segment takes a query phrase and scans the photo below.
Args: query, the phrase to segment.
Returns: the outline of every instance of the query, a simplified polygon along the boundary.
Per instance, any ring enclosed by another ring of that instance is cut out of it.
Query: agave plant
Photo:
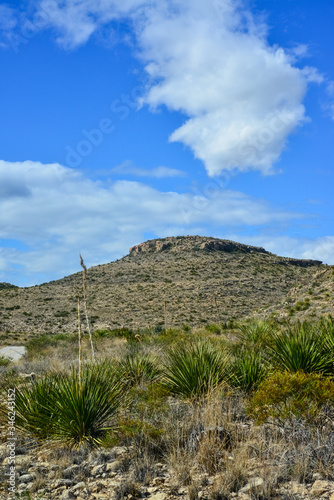
[[[168,355],[168,360],[165,366],[163,380],[165,385],[172,393],[191,398],[199,398],[209,393],[209,391],[216,388],[228,380],[229,376],[228,364],[229,362],[229,356],[224,352],[215,347],[207,341],[200,341],[192,345],[188,346],[180,345],[171,350]]]
[[[112,428],[113,421],[124,399],[124,384],[117,373],[111,371],[107,364],[84,367],[80,381],[77,370],[73,369],[71,374],[51,374],[35,382],[30,386],[25,386],[16,390],[16,427],[40,440],[46,439],[64,444],[71,448],[80,447],[83,443],[98,444],[106,431]],[[2,413],[6,413],[6,409],[2,409]]]
[[[271,334],[268,344],[269,353],[273,363],[280,369],[292,372],[302,370],[306,373],[321,373],[325,375],[333,374],[334,370],[334,361],[333,348],[330,347],[328,335],[320,328],[305,323],[296,325],[295,327],[281,334]]]

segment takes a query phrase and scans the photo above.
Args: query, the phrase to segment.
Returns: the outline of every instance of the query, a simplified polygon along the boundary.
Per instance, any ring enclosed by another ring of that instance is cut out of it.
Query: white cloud
[[[313,67],[299,69],[293,65],[299,57],[307,56],[307,45],[298,45],[285,52],[282,48],[270,46],[266,40],[267,27],[252,15],[239,0],[125,0],[118,2],[114,0],[41,0],[36,3],[37,11],[30,21],[23,21],[19,42],[26,41],[24,33],[27,26],[33,34],[47,27],[56,28],[56,41],[66,48],[75,48],[87,42],[94,33],[104,26],[124,18],[131,18],[139,47],[137,54],[141,57],[149,78],[146,95],[142,102],[154,107],[164,105],[173,110],[181,111],[187,118],[184,124],[171,134],[170,140],[185,143],[205,165],[209,175],[217,175],[223,170],[259,170],[265,173],[270,173],[284,150],[289,135],[306,120],[303,100],[309,83],[323,83],[326,79]],[[8,30],[14,28],[17,21],[13,10],[5,5],[0,10],[0,20],[5,17]],[[332,116],[334,107],[330,103],[329,109]],[[14,38],[14,50],[18,43]],[[6,31],[8,40],[12,37]]]
[[[231,234],[227,237],[232,240],[236,238],[241,242],[263,247],[267,250],[278,255],[283,256],[304,259],[310,259],[319,260],[326,264],[334,265],[334,236],[325,236],[317,238],[300,238],[285,236],[243,236]]]
[[[5,3],[0,6],[0,47],[7,48],[10,44],[11,34],[15,28],[17,24],[17,14],[15,10]]]
[[[9,31],[11,30],[17,25],[16,12],[13,8],[6,4],[2,4],[1,6],[0,4],[0,29],[5,31]]]
[[[237,228],[247,225],[264,226],[273,224],[278,227],[301,216],[279,210],[260,200],[253,199],[241,193],[208,185],[203,187],[203,195],[194,195],[190,193],[161,192],[142,183],[126,181],[105,182],[90,180],[77,170],[70,169],[57,164],[45,164],[30,161],[12,163],[0,160],[0,184],[5,195],[0,197],[0,238],[5,243],[0,252],[0,281],[12,281],[23,284],[24,275],[30,284],[60,277],[78,270],[78,255],[81,251],[89,266],[110,261],[128,253],[129,247],[146,239],[145,234],[152,233],[158,236],[201,233],[206,234],[213,228]]]
[[[328,96],[328,101],[324,107],[329,113],[330,117],[334,120],[334,81],[329,81],[326,88]]]
[[[309,82],[321,83],[323,79],[316,69],[308,67],[303,70],[293,66],[298,56],[304,56],[307,51],[307,46],[297,45],[294,50],[285,52],[282,48],[270,46],[266,40],[267,27],[247,9],[242,1],[234,0],[134,0],[119,2],[113,0],[102,0],[98,2],[91,0],[40,0],[40,11],[49,12],[49,24],[57,28],[58,42],[67,47],[75,47],[86,42],[96,30],[114,20],[126,17],[132,20],[139,48],[137,52],[142,60],[149,77],[146,96],[141,101],[153,107],[164,105],[173,110],[181,111],[187,118],[184,124],[171,134],[170,140],[182,142],[190,148],[196,157],[204,162],[209,175],[218,175],[221,171],[237,169],[243,171],[254,169],[270,174],[285,147],[289,135],[306,120],[305,109],[302,103]]]
[[[113,173],[125,175],[131,175],[139,177],[144,177],[162,179],[160,178],[183,177],[187,174],[184,172],[177,169],[161,166],[151,169],[147,169],[139,168],[133,165],[132,162],[126,161],[120,165],[114,168],[110,171]]]
[[[196,6],[185,1],[186,7],[178,14],[167,17],[164,12],[155,14],[139,35],[145,59],[152,61],[147,67],[152,79],[152,84],[144,101],[154,107],[164,104],[171,109],[181,111],[190,118],[171,135],[171,140],[183,142],[193,150],[196,157],[203,161],[210,175],[217,175],[223,170],[231,170],[237,168],[242,171],[257,169],[265,173],[270,172],[274,163],[278,160],[289,135],[305,118],[305,110],[302,104],[307,88],[307,79],[311,73],[309,69],[307,75],[291,64],[291,58],[280,48],[270,47],[262,36],[262,31],[258,35],[254,19],[251,32],[248,23],[245,28],[245,18],[234,9],[232,19],[215,17],[209,6],[203,12],[203,2],[197,2]],[[229,6],[237,4],[229,2]]]

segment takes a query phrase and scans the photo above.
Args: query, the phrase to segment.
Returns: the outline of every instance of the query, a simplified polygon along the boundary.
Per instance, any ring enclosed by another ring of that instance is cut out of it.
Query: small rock
[[[293,494],[302,495],[306,495],[307,493],[307,489],[304,485],[299,483],[295,481],[291,481],[290,486],[291,491]]]
[[[74,491],[85,488],[86,486],[85,482],[80,482],[78,483],[72,488],[73,490]]]
[[[33,479],[33,475],[31,474],[25,474],[19,477],[20,484],[21,483],[27,483],[32,481]]]
[[[93,476],[101,475],[106,469],[106,465],[104,464],[100,464],[102,465],[98,465],[92,468],[91,473],[92,477]]]
[[[59,487],[60,486],[72,486],[74,482],[73,480],[67,479],[59,479],[55,481],[52,486],[55,488]]]
[[[257,477],[250,479],[246,486],[245,486],[239,490],[239,493],[246,493],[253,489],[258,488],[258,487],[263,485],[264,482],[262,478],[260,477]]]
[[[156,493],[150,496],[150,500],[166,500],[167,498],[167,497],[166,493],[162,492],[158,492],[160,493]]]
[[[188,488],[184,487],[182,487],[178,489],[178,494],[181,495],[186,494],[188,492]]]
[[[0,456],[3,460],[8,454],[8,449],[7,445],[0,445]]]
[[[150,494],[154,493],[158,491],[158,488],[156,487],[148,487],[147,490],[149,494],[150,492]]]
[[[67,500],[75,498],[75,496],[73,492],[69,490],[64,490],[61,496],[60,495],[60,500]]]
[[[153,479],[152,484],[154,486],[156,486],[161,484],[165,482],[165,478],[163,477],[157,477]]]
[[[116,472],[120,469],[121,465],[121,462],[119,461],[113,461],[115,462],[108,463],[106,466],[105,471],[110,473],[111,472]]]
[[[17,468],[24,467],[28,465],[32,466],[31,461],[31,457],[30,457],[26,455],[16,455],[15,458],[15,465]],[[2,464],[4,465],[8,465],[9,457],[7,457],[3,460]]]
[[[74,477],[79,472],[80,468],[80,466],[78,465],[72,465],[64,470],[62,476],[66,479],[70,479]]]
[[[115,446],[112,450],[112,454],[117,457],[123,455],[127,452],[127,448],[125,447],[119,446]]]
[[[330,490],[334,490],[334,482],[321,480],[318,480],[314,482],[310,491],[310,494],[315,497],[319,497]]]

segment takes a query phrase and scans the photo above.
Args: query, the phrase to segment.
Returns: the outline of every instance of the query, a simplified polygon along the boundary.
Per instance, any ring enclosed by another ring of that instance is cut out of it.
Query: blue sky
[[[80,269],[78,256],[80,251],[88,266],[112,261],[127,254],[130,247],[149,238],[192,234],[209,235],[261,246],[280,255],[318,259],[334,265],[334,170],[333,166],[334,138],[334,6],[331,0],[316,2],[309,0],[124,0],[121,4],[115,0],[50,0],[8,1],[0,3],[0,280],[23,286],[29,286],[65,276]]]

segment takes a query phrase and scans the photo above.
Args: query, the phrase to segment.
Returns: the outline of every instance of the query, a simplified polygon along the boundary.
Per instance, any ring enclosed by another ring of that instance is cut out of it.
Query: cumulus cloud
[[[162,192],[142,183],[122,180],[113,182],[92,181],[79,171],[64,167],[58,164],[46,164],[30,161],[12,163],[0,160],[0,185],[7,186],[6,196],[0,198],[0,238],[4,244],[0,245],[0,281],[13,281],[20,285],[25,275],[30,284],[65,275],[78,270],[78,253],[82,252],[89,266],[110,261],[128,253],[129,247],[146,239],[145,234],[150,233],[159,236],[174,234],[207,234],[213,227],[222,230],[237,228],[246,225],[264,226],[273,224],[278,227],[301,216],[280,210],[261,200],[257,200],[238,192],[220,188],[217,184],[215,190],[208,185],[203,187],[203,194]],[[16,240],[15,246],[11,240]]]
[[[185,123],[171,134],[170,140],[181,142],[192,150],[195,157],[203,161],[210,176],[214,176],[225,170],[259,170],[264,173],[270,173],[285,147],[288,137],[306,118],[303,100],[309,82],[322,83],[323,77],[313,68],[298,69],[294,64],[297,57],[305,55],[307,48],[298,44],[294,50],[285,52],[282,48],[269,45],[266,39],[267,29],[262,20],[256,19],[240,0],[235,0],[141,0],[128,0],[121,2],[110,0],[95,1],[91,0],[41,0],[39,4],[40,12],[48,12],[49,25],[57,28],[58,42],[72,48],[84,43],[102,26],[120,19],[127,18],[131,20],[137,39],[138,55],[142,61],[148,76],[147,91],[141,102],[154,108],[163,105],[170,109],[182,112],[186,118]]]

